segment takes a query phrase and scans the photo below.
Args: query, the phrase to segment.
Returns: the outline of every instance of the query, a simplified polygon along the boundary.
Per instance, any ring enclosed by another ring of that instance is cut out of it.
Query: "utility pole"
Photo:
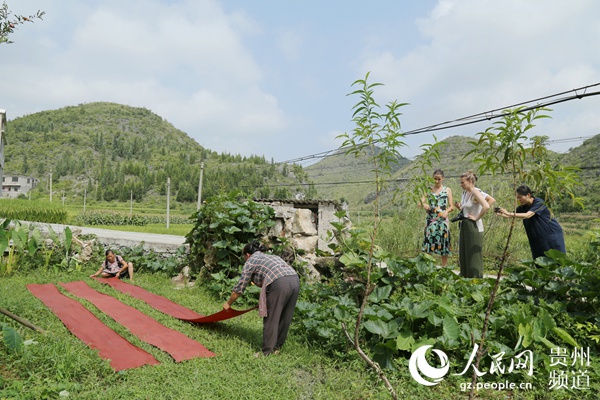
[[[166,229],[169,229],[170,221],[170,176],[167,180],[167,201],[166,220]]]
[[[132,216],[132,212],[133,200],[133,192],[131,189],[130,202],[130,217]]]
[[[198,189],[198,193],[197,210],[199,210],[201,206],[202,191],[203,179],[204,162],[201,162],[201,164],[200,169],[201,167],[200,173]]]
[[[84,198],[83,211],[85,214],[86,210],[86,204],[87,192],[87,188],[84,188]]]
[[[53,191],[52,188],[52,172],[50,172],[49,177],[49,201],[52,202]]]

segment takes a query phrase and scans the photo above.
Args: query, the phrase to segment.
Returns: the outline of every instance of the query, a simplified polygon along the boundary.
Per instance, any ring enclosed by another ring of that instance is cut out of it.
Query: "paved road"
[[[97,241],[108,246],[116,245],[120,246],[135,247],[142,243],[145,249],[160,252],[175,252],[184,242],[186,237],[182,236],[122,231],[84,227],[80,227],[71,225],[51,224],[22,221],[22,223],[32,224],[36,226],[43,232],[47,232],[50,225],[56,233],[62,233],[67,225],[73,231],[80,230],[82,234],[92,234],[97,237]]]

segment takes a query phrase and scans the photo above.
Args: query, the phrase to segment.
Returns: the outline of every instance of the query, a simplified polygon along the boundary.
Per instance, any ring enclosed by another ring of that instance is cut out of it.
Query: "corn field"
[[[44,202],[16,199],[0,199],[0,219],[19,220],[23,220],[33,222],[58,223],[66,223],[68,216],[67,209],[60,205]]]

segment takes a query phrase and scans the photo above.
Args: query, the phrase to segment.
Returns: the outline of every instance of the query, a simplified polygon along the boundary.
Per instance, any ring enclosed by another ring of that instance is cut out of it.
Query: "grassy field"
[[[0,341],[0,399],[53,399],[66,390],[75,399],[309,399],[388,399],[389,395],[384,387],[350,348],[343,358],[328,356],[323,347],[306,343],[293,330],[280,355],[263,358],[253,358],[261,344],[261,320],[254,311],[240,317],[208,326],[197,326],[174,319],[157,311],[140,301],[119,293],[88,278],[96,269],[96,265],[84,265],[81,271],[29,271],[21,269],[14,275],[0,277],[0,292],[1,306],[41,327],[46,333],[37,333],[0,314],[0,322],[17,330],[25,340],[34,340],[22,354],[10,354]],[[116,373],[98,355],[69,332],[55,315],[26,289],[27,283],[55,283],[83,280],[98,291],[107,293],[136,308],[168,327],[181,332],[204,345],[219,356],[208,359],[196,359],[176,363],[165,353],[141,341],[86,301],[82,301],[101,321],[136,345],[149,352],[160,361],[160,365],[143,367]],[[224,299],[214,298],[203,286],[176,290],[166,275],[141,272],[136,275],[136,284],[203,314],[209,314],[219,310]],[[421,386],[411,379],[406,367],[388,374],[401,399],[462,399],[468,396],[461,388],[469,379],[452,377],[433,387]],[[553,392],[551,397],[539,397],[545,388],[534,388],[537,392],[478,390],[478,399],[570,399],[566,391]],[[581,398],[594,398],[592,393],[582,393]],[[301,322],[295,319],[293,326]]]
[[[4,307],[46,330],[45,334],[37,333],[2,315],[0,321],[17,329],[25,340],[33,339],[35,344],[28,345],[22,355],[10,355],[0,346],[0,399],[31,399],[58,398],[59,391],[68,390],[70,398],[83,399],[359,399],[388,399],[386,391],[365,368],[361,361],[340,363],[321,354],[320,349],[307,346],[292,334],[280,355],[255,359],[253,354],[261,348],[261,319],[253,312],[231,320],[207,326],[197,326],[174,319],[151,308],[141,301],[128,297],[87,278],[91,270],[68,274],[35,273],[0,278],[0,293]],[[65,282],[83,279],[97,290],[108,293],[137,308],[166,326],[179,331],[203,344],[219,356],[207,359],[200,358],[176,363],[165,353],[139,340],[88,303],[84,304],[105,323],[133,343],[154,355],[162,364],[155,366],[148,366],[116,373],[96,353],[81,342],[66,329],[57,317],[26,289],[25,284],[32,283]],[[149,290],[169,298],[200,313],[209,314],[219,310],[223,300],[213,298],[200,288],[174,290],[168,278],[160,275],[139,274],[136,283]],[[394,382],[399,387],[404,387],[409,383],[401,379]]]
[[[281,355],[257,359],[252,355],[260,349],[262,329],[261,321],[255,312],[209,326],[197,326],[179,321],[154,310],[142,302],[116,292],[88,278],[97,269],[97,265],[84,265],[81,271],[61,272],[18,270],[15,275],[0,276],[0,305],[46,330],[45,334],[36,333],[0,313],[0,323],[17,329],[24,339],[33,341],[22,354],[9,354],[0,340],[0,399],[55,399],[63,392],[76,399],[337,399],[390,399],[385,388],[351,349],[342,359],[328,355],[321,346],[306,343],[292,331]],[[55,315],[26,289],[27,283],[55,283],[84,280],[96,290],[107,293],[136,308],[168,327],[179,331],[204,345],[219,356],[208,359],[197,359],[176,363],[165,353],[137,339],[124,328],[84,301],[84,305],[114,330],[158,359],[162,364],[115,373],[98,355],[69,332]],[[403,210],[403,214],[384,219],[380,237],[383,247],[395,253],[411,257],[419,252],[423,220],[422,210]],[[225,299],[216,299],[203,287],[175,290],[168,276],[143,272],[136,275],[136,284],[203,314],[217,312]],[[466,399],[468,393],[461,391],[459,378],[445,380],[437,386],[427,387],[416,384],[405,368],[388,374],[401,399]],[[598,216],[575,215],[561,216],[569,252],[576,254],[582,247],[586,230],[599,228]],[[507,232],[507,220],[486,215],[486,273],[493,273],[493,265]],[[553,392],[551,397],[540,397],[545,388],[534,388],[537,392],[480,390],[477,398],[492,399],[569,399],[568,392]],[[185,235],[193,225],[172,225],[168,231],[161,223],[142,227],[101,227],[130,231]],[[513,259],[529,258],[529,249],[521,221],[517,221],[511,252]],[[582,393],[581,398],[594,398],[592,393]],[[456,265],[456,253],[450,260],[450,265]],[[453,224],[454,241],[457,237],[457,227]]]
[[[0,278],[0,293],[3,307],[44,329],[46,333],[37,333],[0,314],[0,322],[18,330],[25,340],[34,340],[22,354],[10,354],[0,345],[0,399],[55,399],[69,392],[69,398],[80,399],[329,399],[390,399],[384,387],[350,349],[344,360],[325,355],[321,346],[308,345],[292,332],[280,355],[256,358],[252,355],[260,349],[262,325],[257,313],[251,312],[240,317],[208,326],[198,326],[180,321],[159,312],[140,301],[119,293],[88,278],[90,269],[72,273],[29,273]],[[176,330],[199,342],[218,355],[213,358],[199,358],[176,363],[165,353],[141,341],[89,303],[82,301],[101,321],[136,345],[152,354],[162,364],[154,366],[146,366],[117,373],[110,368],[108,363],[69,332],[55,315],[26,289],[27,283],[54,283],[83,280],[98,291],[107,293],[136,308],[168,327]],[[168,278],[158,274],[138,274],[136,284],[201,313],[208,314],[218,311],[224,299],[216,299],[200,287],[176,290]],[[400,398],[405,400],[430,399],[466,399],[468,394],[460,388],[471,378],[447,379],[433,387],[422,386],[413,381],[405,368],[388,374]],[[536,392],[518,391],[479,390],[477,399],[536,399],[543,398],[568,399],[567,391],[559,392],[551,397],[539,397],[541,387]]]

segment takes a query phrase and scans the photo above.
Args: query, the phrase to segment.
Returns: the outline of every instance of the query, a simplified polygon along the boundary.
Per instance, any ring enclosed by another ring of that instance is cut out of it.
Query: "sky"
[[[92,0],[5,0],[13,14],[30,15],[39,10],[45,11],[44,20],[20,26],[10,39],[15,43],[0,45],[0,108],[6,110],[8,120],[42,111],[101,101],[150,109],[210,150],[247,156],[258,155],[277,162],[300,159],[309,164],[312,156],[338,148],[342,142],[337,136],[353,130],[352,108],[359,98],[347,95],[354,90],[353,83],[369,74],[369,82],[384,84],[375,89],[374,97],[382,108],[391,101],[409,104],[401,108],[403,133],[561,93],[573,95],[572,90],[600,83],[600,2],[596,0],[419,0],[330,1],[232,0]],[[531,134],[549,136],[552,150],[563,152],[582,143],[584,139],[600,133],[600,96],[592,96],[552,105],[551,119],[541,121]],[[493,121],[407,136],[399,153],[410,158],[420,153],[422,145],[454,135],[474,136],[492,125]],[[591,86],[585,93],[600,91],[600,86]]]

